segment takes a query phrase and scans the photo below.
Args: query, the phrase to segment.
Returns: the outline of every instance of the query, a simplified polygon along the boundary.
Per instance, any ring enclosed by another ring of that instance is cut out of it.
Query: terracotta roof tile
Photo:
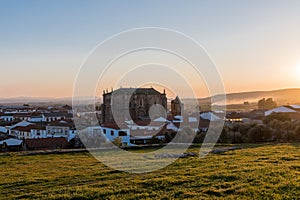
[[[60,137],[62,138],[50,138],[32,139],[26,139],[25,141],[26,147],[30,150],[48,149],[66,148],[70,145],[66,139],[67,138]]]

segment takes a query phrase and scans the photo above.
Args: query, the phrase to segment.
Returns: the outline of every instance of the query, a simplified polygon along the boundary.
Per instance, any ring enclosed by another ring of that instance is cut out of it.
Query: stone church
[[[109,92],[107,91],[103,91],[103,103],[101,106],[101,113],[102,123],[112,123],[116,121],[122,121],[132,119],[133,121],[150,119],[149,114],[149,109],[154,105],[159,105],[164,111],[162,112],[167,113],[167,99],[165,91],[161,93],[153,88],[121,88],[114,91]],[[161,113],[161,117],[165,114]],[[160,117],[159,115],[155,117]]]

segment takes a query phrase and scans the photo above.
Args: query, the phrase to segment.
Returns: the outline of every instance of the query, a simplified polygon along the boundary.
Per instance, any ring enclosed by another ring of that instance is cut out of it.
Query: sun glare
[[[295,75],[298,80],[300,80],[300,64],[298,64],[295,68]]]

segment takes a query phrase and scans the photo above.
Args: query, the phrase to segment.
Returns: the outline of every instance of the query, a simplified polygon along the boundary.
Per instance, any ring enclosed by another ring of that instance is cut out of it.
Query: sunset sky
[[[68,0],[34,1],[0,0],[0,65],[1,71],[0,86],[0,97],[32,96],[37,97],[68,97],[72,96],[74,80],[81,64],[95,46],[99,43],[112,35],[128,29],[143,27],[162,27],[176,30],[186,34],[193,38],[204,47],[220,71],[225,85],[226,92],[233,92],[259,90],[268,90],[286,88],[300,88],[300,0],[242,0],[176,1],[172,0],[158,1],[84,1]],[[207,96],[207,92],[203,90],[203,96]]]

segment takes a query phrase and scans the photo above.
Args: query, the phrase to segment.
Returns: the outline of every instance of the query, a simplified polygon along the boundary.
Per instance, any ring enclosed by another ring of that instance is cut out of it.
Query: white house
[[[179,131],[179,128],[174,125],[175,124],[171,122],[166,125],[168,126],[166,126],[168,130],[171,130],[176,132]]]
[[[32,123],[25,121],[21,121],[23,122],[19,122],[11,126],[8,126],[9,131],[9,135],[15,135],[12,133],[12,129],[16,127],[25,127],[31,124],[32,124]]]
[[[201,113],[200,116],[201,119],[212,121],[220,121],[221,119],[221,118],[217,116],[217,115],[212,112],[203,112],[205,113]]]
[[[69,139],[67,140],[70,140],[75,137],[78,132],[75,127],[75,125],[74,123],[70,123],[63,121],[59,121],[61,122],[54,122],[47,125],[46,126],[46,131],[47,137],[64,137]]]
[[[161,129],[161,128],[165,123],[165,121],[154,121],[149,124],[147,123],[143,124],[139,123],[138,124],[134,123],[131,119],[131,121],[125,121],[125,122],[127,126],[130,130],[157,130],[157,131]]]
[[[179,123],[183,122],[183,116],[177,115],[178,116],[174,116],[174,118],[173,122],[178,122]]]
[[[20,139],[27,139],[48,138],[56,138],[63,137],[67,139],[69,141],[75,137],[77,133],[77,130],[72,127],[68,124],[60,125],[54,125],[46,126],[35,124],[30,124],[26,126],[18,126],[11,128],[11,135],[12,135]]]
[[[285,106],[281,106],[267,111],[265,111],[265,116],[271,115],[273,113],[295,113],[299,112],[289,107]]]
[[[3,126],[0,126],[0,132],[4,133],[8,133],[8,128]]]
[[[11,135],[12,135],[18,138],[19,139],[27,139],[32,138],[31,133],[31,128],[28,126],[18,126],[11,129]]]
[[[13,138],[10,138],[0,141],[0,151],[8,151],[12,150],[19,151],[22,147],[23,141],[18,139]]]
[[[168,120],[167,119],[163,117],[160,117],[153,120],[155,122],[167,122]]]
[[[87,127],[88,134],[92,136],[99,135],[103,134],[108,140],[113,141],[117,138],[121,138],[122,145],[125,146],[133,146],[130,142],[130,130],[128,129],[121,129],[110,127],[97,126]]]
[[[33,113],[15,113],[14,116],[14,118],[20,120],[24,121],[28,121],[28,120],[32,114]]]
[[[50,122],[57,121],[65,119],[65,118],[67,114],[62,112],[52,112],[50,113],[45,113],[42,115],[44,123],[45,122]]]
[[[0,117],[0,119],[3,119],[5,121],[10,122],[14,121],[15,117],[14,119],[14,114],[9,114],[5,113],[7,114],[2,114]]]
[[[3,145],[5,143],[9,146],[14,146],[21,145],[22,144],[22,140],[17,139],[13,138],[10,138],[0,141],[0,145]]]
[[[28,119],[29,122],[43,122],[44,121],[44,117],[42,115],[39,115],[35,116],[30,116]]]
[[[300,105],[290,105],[291,108],[298,110],[300,110]]]
[[[47,135],[46,128],[45,126],[37,125],[29,125],[31,129],[30,131],[31,135],[31,139],[36,138],[48,138],[49,136]]]

